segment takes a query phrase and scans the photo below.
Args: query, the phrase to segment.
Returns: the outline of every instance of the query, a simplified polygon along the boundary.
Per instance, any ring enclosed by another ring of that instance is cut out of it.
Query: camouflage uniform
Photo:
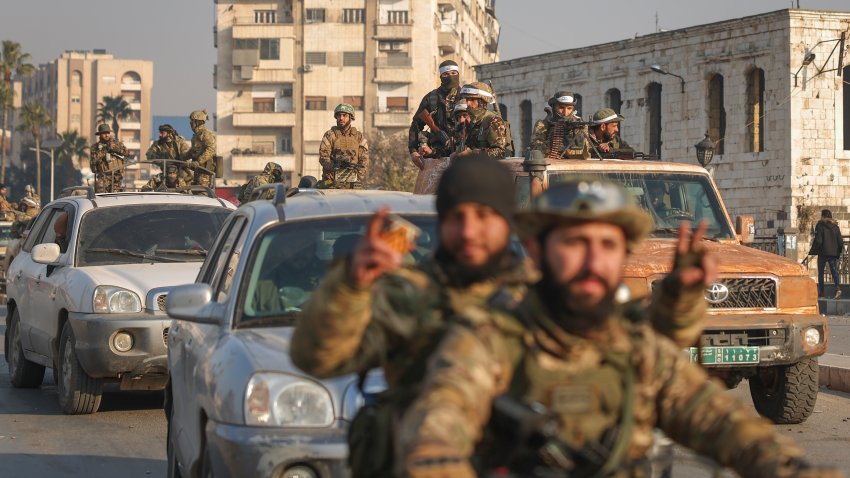
[[[536,122],[533,128],[530,148],[542,152],[547,159],[585,159],[590,156],[589,149],[588,130],[586,126],[570,127],[569,123],[580,121],[579,117],[573,114],[565,117],[558,114],[555,110],[557,104],[574,105],[574,98],[571,92],[557,92],[548,101],[550,111],[546,118]]]
[[[459,86],[459,75],[445,76],[441,75],[441,86],[427,93],[422,99],[413,117],[409,131],[408,148],[410,153],[417,151],[421,145],[426,144],[432,149],[432,153],[426,157],[436,158],[449,156],[451,152],[449,145],[443,145],[438,134],[424,131],[426,123],[418,117],[424,111],[428,111],[431,115],[435,125],[449,136],[454,129],[455,125],[452,110],[458,98]],[[441,63],[440,69],[449,68],[458,71],[456,63],[450,59]]]
[[[100,139],[90,147],[90,163],[95,175],[95,188],[97,193],[108,192],[119,192],[124,190],[123,185],[123,176],[124,172],[121,168],[124,164],[125,160],[114,155],[119,155],[126,159],[129,155],[129,151],[121,141],[111,137],[107,142]],[[98,129],[98,134],[112,131],[107,125],[101,125]]]
[[[194,133],[191,142],[191,148],[180,158],[190,161],[190,168],[195,165],[199,166],[215,173],[216,137],[210,130],[205,127],[204,123],[208,117],[205,110],[193,112],[190,116],[190,122]],[[205,186],[211,186],[213,182],[213,175],[199,169],[195,169],[194,174],[193,184]]]
[[[10,203],[5,195],[0,195],[0,217],[4,218],[8,221],[14,221],[14,211]]]
[[[612,138],[605,143],[610,147],[610,151],[606,153],[599,148],[602,143],[595,135],[596,127],[591,127],[588,137],[589,143],[592,146],[590,151],[593,157],[617,157],[621,155],[633,155],[634,151],[626,142],[622,140],[619,134],[614,134]],[[616,123],[622,122],[625,118],[610,108],[604,108],[597,111],[593,116],[592,121],[597,125]],[[605,134],[600,130],[600,134]]]
[[[166,159],[180,160],[185,157],[188,152],[190,145],[186,139],[179,135],[168,125],[160,126],[160,131],[166,131],[170,133],[167,137],[158,139],[152,143],[146,153],[147,160]],[[180,167],[180,176],[186,183],[190,183],[193,179],[193,174],[185,168]]]
[[[507,147],[510,141],[507,135],[507,130],[504,122],[500,116],[491,110],[485,110],[482,112],[473,114],[471,126],[467,134],[466,145],[473,153],[481,152],[495,159],[502,159],[508,156]]]
[[[616,154],[616,153],[621,151],[630,152],[634,152],[633,148],[618,135],[616,135],[612,140],[607,143],[611,146],[611,152]],[[588,137],[591,145],[597,150],[601,152],[598,148],[600,143],[592,133]],[[593,149],[591,149],[591,153],[594,157]]]
[[[245,203],[255,199],[260,199],[262,198],[251,198],[253,190],[264,185],[282,182],[282,175],[283,171],[280,165],[269,161],[265,166],[262,173],[251,178],[243,187],[239,194],[238,199],[241,203]],[[271,199],[274,197],[274,191],[270,190],[264,193],[262,199]]]
[[[178,175],[177,179],[173,182],[169,181],[166,175],[159,173],[154,176],[142,187],[142,191],[152,191],[171,190],[183,187],[188,187],[190,183]]]
[[[37,203],[34,198],[26,197],[21,200],[22,212],[15,214],[15,218],[13,224],[12,224],[10,233],[13,238],[20,238],[22,234],[40,211],[40,203]]]
[[[368,164],[368,144],[363,134],[354,127],[350,125],[344,129],[334,126],[324,134],[319,151],[319,160],[323,170],[322,178],[326,183],[330,183],[335,187],[342,187],[336,180],[342,178],[334,178],[334,169],[333,160],[339,158],[346,160],[354,164],[363,165],[358,170],[357,181],[345,184],[352,184],[354,188],[361,188],[361,175],[363,175]]]

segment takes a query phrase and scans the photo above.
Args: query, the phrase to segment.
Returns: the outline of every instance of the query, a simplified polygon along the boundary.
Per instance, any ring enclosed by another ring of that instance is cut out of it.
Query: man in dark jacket
[[[843,249],[843,242],[842,235],[837,222],[832,217],[831,211],[825,208],[821,212],[821,218],[815,228],[815,236],[808,255],[817,255],[818,277],[818,294],[821,298],[824,294],[824,273],[825,267],[828,263],[835,284],[836,290],[834,297],[837,300],[841,295],[841,291],[839,287],[839,277],[837,263],[838,258],[841,254]]]

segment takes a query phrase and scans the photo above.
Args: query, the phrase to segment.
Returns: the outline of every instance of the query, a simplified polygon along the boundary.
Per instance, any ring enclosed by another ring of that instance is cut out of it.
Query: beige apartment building
[[[438,85],[438,63],[451,58],[459,63],[463,81],[473,81],[474,65],[498,61],[499,25],[495,17],[495,0],[333,0],[228,1],[216,0],[216,24],[213,37],[219,53],[213,79],[217,94],[216,128],[218,135],[218,153],[224,156],[224,178],[240,181],[260,171],[268,160],[280,164],[295,183],[301,175],[319,175],[318,148],[324,132],[334,125],[333,108],[342,101],[352,104],[356,110],[354,126],[367,134],[380,131],[388,135],[408,131],[412,114],[425,94]]]
[[[129,104],[132,111],[131,115],[119,123],[119,138],[131,152],[134,159],[142,159],[151,137],[151,101],[153,82],[153,62],[146,60],[117,59],[103,50],[86,51],[66,51],[57,59],[39,66],[34,76],[23,79],[22,98],[24,103],[36,100],[45,106],[54,122],[44,135],[45,139],[55,138],[57,134],[75,130],[90,143],[95,141],[95,133],[97,126],[98,103],[106,96],[122,96]],[[130,166],[124,177],[137,182],[149,179],[149,169]],[[90,165],[85,160],[78,167],[84,170]]]

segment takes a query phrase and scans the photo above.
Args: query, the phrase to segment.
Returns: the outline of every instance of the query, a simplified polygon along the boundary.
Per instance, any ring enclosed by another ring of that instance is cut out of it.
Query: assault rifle
[[[436,124],[431,113],[427,109],[423,109],[415,116],[426,124],[432,133],[437,134],[440,141],[443,146],[448,146],[450,139],[447,133],[441,130]]]
[[[466,143],[468,135],[468,123],[460,123],[457,127],[459,132],[460,140],[457,146],[456,152],[461,153],[466,149]]]
[[[359,181],[362,170],[365,168],[365,165],[352,162],[352,161],[342,157],[340,157],[331,159],[333,179],[334,184],[338,182],[345,183],[355,183]],[[350,174],[342,174],[342,179],[338,178],[338,172],[348,173]]]

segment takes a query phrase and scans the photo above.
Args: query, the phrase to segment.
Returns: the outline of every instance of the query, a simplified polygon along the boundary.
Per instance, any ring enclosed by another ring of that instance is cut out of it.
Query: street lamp
[[[43,141],[42,146],[49,148],[49,152],[43,149],[39,148],[39,150],[43,153],[49,154],[50,158],[50,201],[53,201],[54,197],[54,170],[55,172],[54,163],[54,149],[62,145],[62,141],[58,140],[48,140],[44,142]],[[35,152],[37,148],[31,147],[28,149]]]
[[[698,161],[704,169],[710,162],[713,158],[716,147],[716,145],[706,132],[704,139],[695,145],[697,158]]]
[[[803,62],[794,75],[794,86],[797,86],[797,80],[799,72],[805,67],[811,64],[814,60],[816,56],[812,51],[807,51],[804,56]]]
[[[654,72],[664,75],[668,75],[676,77],[680,79],[681,85],[681,92],[684,93],[685,91],[685,81],[683,77],[673,73],[671,73],[665,70],[658,64],[650,64],[650,69]]]

